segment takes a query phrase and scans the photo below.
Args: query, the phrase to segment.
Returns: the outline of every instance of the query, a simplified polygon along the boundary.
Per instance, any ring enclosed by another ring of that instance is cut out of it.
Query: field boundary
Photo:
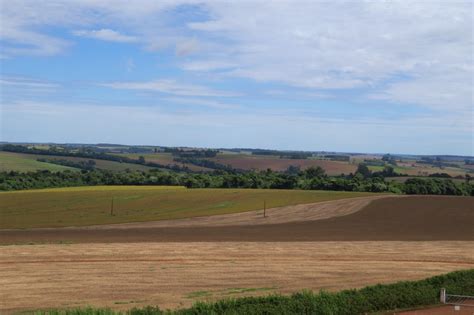
[[[287,223],[300,222],[315,221],[349,215],[361,210],[375,200],[393,197],[400,198],[406,198],[411,196],[401,195],[384,195],[382,196],[352,197],[335,200],[278,207],[266,209],[266,217],[263,217],[263,209],[257,210],[252,210],[229,214],[197,216],[183,219],[163,220],[147,221],[97,225],[72,227],[50,228],[37,228],[28,230],[56,230],[62,229],[95,230],[148,228],[171,227],[241,226],[256,225],[266,225]],[[2,231],[6,231],[6,229],[0,229]]]
[[[295,222],[314,221],[348,215],[361,210],[375,200],[393,197],[409,197],[405,195],[380,194],[360,197],[351,197],[349,196],[338,199],[291,205],[279,207],[268,208],[265,212],[265,218],[263,215],[263,209],[253,210],[246,210],[232,213],[208,215],[206,214],[193,216],[186,218],[136,221],[119,223],[110,223],[79,226],[49,227],[23,228],[0,228],[1,232],[26,230],[31,231],[81,230],[97,230],[168,227],[192,227],[215,226],[230,226],[261,225],[278,224]],[[62,188],[56,189],[34,190],[33,193],[47,192],[48,193],[75,192],[88,191],[79,186],[72,189],[62,190]],[[184,187],[176,186],[157,186],[165,190],[169,189],[174,190],[180,189],[184,190],[193,191]],[[115,189],[109,186],[105,186],[107,191],[113,192]],[[140,186],[133,186],[131,190],[136,189],[140,190]],[[118,188],[117,191],[121,191],[126,190]],[[11,193],[22,193],[20,191]]]

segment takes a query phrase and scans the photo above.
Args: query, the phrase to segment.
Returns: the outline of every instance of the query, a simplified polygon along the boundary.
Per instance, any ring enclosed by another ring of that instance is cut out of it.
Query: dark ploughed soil
[[[413,196],[405,198],[387,198],[376,200],[360,211],[346,216],[314,221],[288,223],[268,225],[210,227],[192,227],[146,228],[87,230],[81,228],[36,230],[0,230],[0,243],[6,244],[34,242],[68,242],[79,243],[122,242],[160,242],[253,241],[393,241],[460,240],[474,240],[474,197]]]

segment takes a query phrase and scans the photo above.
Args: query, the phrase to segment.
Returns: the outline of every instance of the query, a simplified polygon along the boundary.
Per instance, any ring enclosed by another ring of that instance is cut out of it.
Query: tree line
[[[158,170],[113,172],[104,170],[91,170],[52,172],[48,171],[40,171],[23,173],[11,171],[7,172],[0,172],[0,191],[61,187],[97,185],[158,185],[185,186],[189,188],[238,188],[324,190],[370,192],[384,192],[414,194],[457,195],[474,196],[474,184],[467,182],[456,183],[450,179],[430,178],[412,178],[403,183],[392,181],[387,181],[384,177],[376,176],[367,177],[360,173],[352,175],[333,177],[327,176],[320,167],[303,170],[293,174],[276,172],[270,170],[257,172],[252,171],[243,173],[216,171],[209,173],[182,173]]]

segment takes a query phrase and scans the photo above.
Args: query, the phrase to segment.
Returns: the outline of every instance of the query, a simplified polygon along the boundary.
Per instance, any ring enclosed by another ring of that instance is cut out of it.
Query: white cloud
[[[138,40],[136,37],[122,34],[116,31],[109,29],[102,29],[98,30],[82,30],[74,31],[73,34],[77,36],[90,38],[113,42],[128,43],[137,42]]]
[[[173,97],[168,97],[170,98],[166,98],[162,99],[165,101],[169,101],[173,103],[176,103],[180,104],[193,106],[195,105],[207,107],[217,109],[237,109],[241,107],[238,105],[220,102],[218,101],[203,99],[195,98]]]
[[[408,103],[443,111],[464,113],[472,109],[473,47],[473,1],[467,1],[331,1],[221,1],[165,0],[161,1],[89,0],[59,1],[16,0],[2,2],[0,33],[4,58],[20,54],[43,55],[59,54],[71,46],[70,42],[46,31],[53,27],[70,30],[79,29],[82,35],[108,40],[132,42],[152,52],[169,48],[174,49],[182,69],[189,71],[217,73],[223,78],[238,77],[266,83],[274,82],[319,93],[321,89],[367,89],[369,97],[397,103]],[[179,89],[176,82],[158,81],[141,83],[113,83],[109,87],[158,91],[180,95],[215,95],[209,88],[189,86]],[[206,12],[198,19],[174,17],[182,4],[194,4]],[[337,90],[321,92],[337,95]]]
[[[226,75],[247,78],[263,82],[278,82],[297,87],[312,89],[341,89],[364,88],[386,95],[386,99],[403,102],[410,102],[439,109],[443,106],[452,110],[463,109],[472,105],[473,3],[469,1],[446,2],[440,1],[362,1],[358,2],[292,1],[255,1],[251,2],[208,2],[207,6],[212,16],[211,20],[189,23],[190,28],[203,34],[227,39],[213,56],[217,60],[239,64],[235,69],[220,71]],[[381,88],[387,80],[393,81],[400,76],[404,77],[385,88]],[[201,67],[201,71],[213,71],[217,69]],[[203,63],[213,59],[207,55]]]
[[[236,96],[237,94],[229,92],[212,89],[204,86],[189,84],[178,83],[176,80],[155,80],[154,81],[140,82],[122,82],[102,83],[101,86],[117,89],[134,90],[138,90],[156,92],[164,93],[183,96],[196,96],[223,97]]]
[[[238,64],[226,61],[210,60],[202,60],[198,61],[192,61],[183,63],[181,66],[182,69],[190,71],[212,71],[217,70],[230,69],[234,68],[238,66]]]
[[[199,48],[199,44],[197,40],[193,38],[194,39],[186,39],[179,41],[176,45],[176,55],[180,56],[184,56],[197,52]]]
[[[31,0],[17,0],[13,1],[2,1],[0,13],[0,37],[2,41],[2,54],[8,57],[20,55],[32,55],[49,56],[61,53],[71,46],[71,42],[63,39],[58,35],[46,35],[46,29],[58,28],[62,30],[87,29],[94,28],[98,31],[83,31],[85,35],[94,36],[100,39],[127,42],[134,41],[131,36],[119,34],[112,29],[125,29],[131,33],[136,34],[137,39],[141,39],[144,45],[155,41],[171,30],[164,25],[163,16],[168,9],[180,4],[179,0],[164,0],[160,1],[138,0],[134,1],[120,0],[74,0],[70,1],[54,0],[41,1]]]
[[[18,77],[2,76],[0,79],[0,86],[6,87],[10,87],[26,89],[35,90],[55,90],[61,86],[58,84],[45,81],[22,77]]]

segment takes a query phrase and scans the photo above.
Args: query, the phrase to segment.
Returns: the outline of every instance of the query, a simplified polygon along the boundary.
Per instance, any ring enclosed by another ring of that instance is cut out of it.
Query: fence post
[[[441,288],[440,293],[440,302],[444,304],[446,304],[446,290],[445,288]]]

